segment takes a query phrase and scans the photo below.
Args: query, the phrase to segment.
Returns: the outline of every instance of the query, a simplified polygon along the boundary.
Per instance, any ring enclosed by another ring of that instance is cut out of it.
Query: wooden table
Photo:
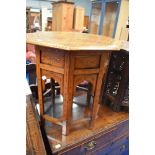
[[[70,127],[74,124],[90,120],[90,129],[94,128],[94,122],[97,117],[99,107],[100,89],[101,91],[102,80],[106,72],[109,62],[109,58],[112,51],[119,51],[121,46],[120,42],[107,37],[100,36],[92,34],[86,34],[74,32],[39,32],[35,33],[27,34],[26,42],[30,44],[36,45],[36,61],[37,69],[38,89],[40,109],[41,123],[44,124],[44,119],[51,122],[62,126],[62,134],[66,136],[69,132]],[[61,93],[63,96],[63,116],[59,118],[55,118],[48,115],[44,114],[43,91],[43,83],[42,76],[45,76],[53,81],[54,80],[58,82],[61,88]],[[84,81],[85,80],[91,83],[92,87],[91,93],[93,97],[93,104],[90,109],[90,115],[81,120],[75,121],[72,120],[72,108],[73,96],[77,85]]]

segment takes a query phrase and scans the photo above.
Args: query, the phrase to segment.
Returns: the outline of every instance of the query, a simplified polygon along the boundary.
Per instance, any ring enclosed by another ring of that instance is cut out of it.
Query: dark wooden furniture
[[[37,68],[38,90],[39,96],[40,112],[41,122],[43,125],[45,120],[62,126],[62,134],[67,135],[71,126],[78,124],[85,121],[89,121],[90,123],[89,127],[91,130],[94,126],[94,122],[97,117],[99,106],[100,93],[102,81],[106,72],[109,61],[110,53],[113,51],[119,51],[121,46],[120,42],[107,37],[100,36],[92,34],[88,34],[73,32],[40,32],[36,33],[27,34],[27,43],[36,45],[36,58]],[[44,113],[43,85],[42,76],[49,78],[58,82],[61,88],[60,91],[63,97],[63,114],[61,117],[57,118],[52,117]],[[92,90],[91,94],[93,97],[93,104],[88,108],[89,112],[88,116],[86,115],[83,119],[74,121],[72,119],[72,109],[73,97],[75,93],[76,87],[78,85],[84,80],[89,81],[92,86]]]
[[[128,48],[124,48],[119,51],[121,52],[112,52],[112,53],[108,70],[106,79],[105,84],[103,88],[104,89],[103,98],[103,103],[108,103],[106,102],[110,101],[110,105],[113,110],[116,111],[120,111],[121,109],[121,107],[128,107],[129,105],[129,55]],[[124,44],[128,44],[128,42],[124,42]]]

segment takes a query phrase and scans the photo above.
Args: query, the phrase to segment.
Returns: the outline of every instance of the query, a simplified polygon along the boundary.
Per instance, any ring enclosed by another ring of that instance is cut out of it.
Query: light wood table
[[[121,47],[121,43],[120,42],[110,38],[96,35],[92,34],[88,34],[73,32],[38,32],[36,33],[27,34],[26,41],[27,43],[36,45],[36,61],[37,71],[38,89],[40,109],[41,123],[44,123],[45,120],[58,124],[62,126],[62,134],[67,135],[71,126],[77,123],[80,123],[84,121],[90,121],[90,129],[92,129],[94,125],[94,122],[97,117],[99,106],[100,91],[101,89],[102,81],[106,72],[109,62],[109,58],[112,51],[119,51]],[[44,113],[43,88],[43,83],[42,76],[46,76],[46,77],[56,81],[59,83],[61,89],[60,91],[63,97],[63,115],[59,118],[55,118],[48,115]],[[90,110],[89,116],[81,120],[73,121],[72,118],[72,108],[73,98],[77,85],[85,80],[92,84],[92,89],[91,93],[93,97],[93,104]]]

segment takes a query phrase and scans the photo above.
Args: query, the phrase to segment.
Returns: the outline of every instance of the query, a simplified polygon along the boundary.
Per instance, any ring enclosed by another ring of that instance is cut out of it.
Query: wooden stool
[[[116,41],[110,38],[100,36],[91,34],[87,34],[74,32],[39,32],[37,33],[27,34],[27,43],[30,43],[36,45],[36,58],[37,69],[38,89],[39,97],[40,111],[41,123],[43,124],[45,120],[54,123],[58,124],[62,126],[62,134],[66,136],[69,132],[69,130],[74,124],[83,122],[84,121],[90,121],[90,128],[93,128],[95,119],[96,119],[98,113],[99,105],[100,92],[103,78],[106,72],[109,63],[109,59],[111,51],[115,50],[119,51],[119,41]],[[46,77],[56,81],[59,83],[61,89],[60,91],[63,96],[63,116],[59,118],[55,118],[45,114],[44,112],[43,93],[43,83],[41,77],[46,75]],[[85,118],[81,120],[73,121],[72,118],[72,110],[73,96],[76,90],[76,86],[85,80],[91,83],[92,89],[93,100],[93,104],[90,113],[91,113],[89,118]]]

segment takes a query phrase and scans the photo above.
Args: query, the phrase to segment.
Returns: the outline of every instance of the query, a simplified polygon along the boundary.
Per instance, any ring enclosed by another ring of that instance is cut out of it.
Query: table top
[[[47,47],[56,48],[60,49],[73,51],[80,50],[120,50],[121,46],[121,42],[118,40],[113,39],[109,37],[96,35],[94,34],[90,34],[75,32],[65,32],[53,31],[51,32],[41,32],[31,33],[27,33],[26,38],[26,43],[31,44]]]
[[[129,41],[121,41],[121,49],[125,50],[129,52]]]

